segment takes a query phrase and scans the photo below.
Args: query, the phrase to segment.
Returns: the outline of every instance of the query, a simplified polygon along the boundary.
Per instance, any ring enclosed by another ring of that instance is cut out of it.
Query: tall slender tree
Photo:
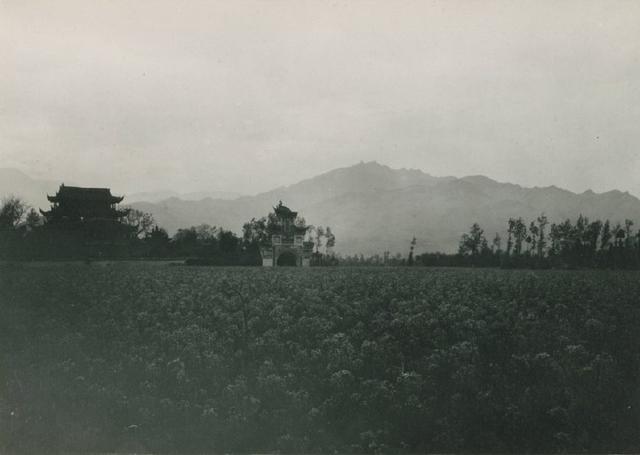
[[[501,238],[499,234],[497,233],[496,232],[493,240],[491,249],[494,254],[500,254],[502,250],[501,249]]]
[[[545,214],[543,212],[537,219],[538,234],[537,253],[537,257],[542,257],[545,255],[546,245],[546,228],[548,224],[548,220]]]
[[[523,242],[524,242],[527,236],[527,229],[526,225],[521,217],[515,220],[514,225],[513,233],[514,237],[514,254],[517,256],[521,255],[522,251]]]
[[[610,246],[610,242],[612,238],[612,234],[610,225],[610,221],[608,219],[604,222],[600,239],[600,249],[603,250],[608,249]]]
[[[414,250],[416,243],[416,239],[414,236],[410,244],[410,250],[408,258],[408,265],[411,266],[414,264]]]

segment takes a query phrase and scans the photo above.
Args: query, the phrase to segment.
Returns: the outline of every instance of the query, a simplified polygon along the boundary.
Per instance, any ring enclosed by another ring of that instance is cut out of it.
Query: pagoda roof
[[[118,203],[122,201],[124,197],[113,196],[109,188],[95,188],[87,187],[65,186],[63,183],[55,196],[47,196],[47,199],[51,202],[57,202],[61,199],[74,200],[97,201],[106,201],[110,203]]]
[[[282,201],[279,201],[279,202],[278,206],[274,207],[274,211],[277,216],[285,218],[294,218],[297,216],[297,212],[295,212],[288,208],[287,206],[283,205]]]

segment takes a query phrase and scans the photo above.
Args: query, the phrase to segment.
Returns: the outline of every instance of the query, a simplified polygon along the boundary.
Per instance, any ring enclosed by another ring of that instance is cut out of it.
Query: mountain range
[[[139,192],[126,195],[126,199],[128,203],[141,202],[151,202],[153,203],[160,202],[167,199],[175,198],[187,201],[196,201],[208,198],[229,200],[238,198],[243,195],[241,193],[220,191],[205,191],[185,193],[180,193],[169,190],[162,190],[160,191]]]
[[[497,232],[504,236],[508,217],[522,217],[529,222],[544,212],[552,223],[584,214],[590,218],[610,219],[614,223],[627,218],[640,223],[640,200],[629,193],[616,190],[600,193],[589,191],[576,193],[556,187],[525,187],[510,183],[501,183],[484,176],[450,177],[435,177],[419,170],[395,169],[373,162],[361,163],[352,166],[333,170],[288,186],[284,186],[253,196],[238,196],[227,193],[202,198],[171,193],[166,198],[156,193],[133,195],[124,200],[133,207],[153,214],[158,224],[172,234],[179,228],[206,223],[239,232],[246,221],[266,215],[280,200],[305,218],[308,224],[330,226],[336,237],[336,251],[345,254],[361,253],[366,255],[385,251],[407,253],[412,237],[417,237],[416,251],[455,251],[461,234],[467,231],[472,223],[477,222],[483,227],[489,241]],[[53,194],[58,186],[57,182],[35,180],[16,170],[0,169],[0,197],[10,193],[18,195],[35,207],[47,207],[45,193]]]

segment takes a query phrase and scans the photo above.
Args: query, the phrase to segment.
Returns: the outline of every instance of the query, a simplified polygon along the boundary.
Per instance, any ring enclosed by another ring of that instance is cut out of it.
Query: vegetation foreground
[[[398,268],[319,268],[315,269],[195,268],[127,264],[103,265],[3,266],[0,274],[0,451],[95,451],[216,452],[281,451],[285,452],[564,451],[640,451],[640,346],[637,333],[640,326],[640,272],[548,271]]]

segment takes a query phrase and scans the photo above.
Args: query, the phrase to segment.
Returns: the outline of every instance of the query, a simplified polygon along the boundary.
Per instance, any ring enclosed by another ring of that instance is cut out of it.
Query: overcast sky
[[[89,185],[110,186],[120,192],[172,189],[177,191],[222,190],[255,193],[358,162],[374,160],[392,167],[418,168],[435,175],[479,174],[529,186],[558,185],[575,191],[621,189],[640,195],[640,1],[456,1],[304,2],[299,0],[250,2],[144,1],[0,1],[0,167],[17,167],[33,176]]]

